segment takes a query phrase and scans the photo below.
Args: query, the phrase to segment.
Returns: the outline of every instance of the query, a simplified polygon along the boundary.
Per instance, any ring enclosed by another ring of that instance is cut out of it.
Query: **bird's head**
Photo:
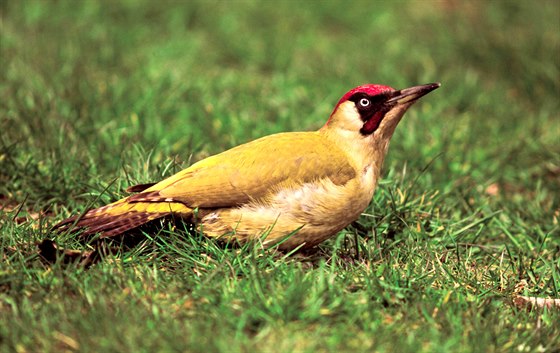
[[[439,87],[440,83],[430,83],[432,84],[421,85],[399,90],[394,89],[388,86],[373,84],[362,85],[351,90],[344,95],[335,107],[329,119],[322,130],[336,130],[366,139],[387,140],[391,137],[397,125],[406,111],[416,100]]]

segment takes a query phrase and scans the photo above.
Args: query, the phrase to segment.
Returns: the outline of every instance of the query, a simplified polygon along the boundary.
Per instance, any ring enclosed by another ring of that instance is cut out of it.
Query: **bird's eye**
[[[363,98],[361,99],[360,99],[359,103],[361,107],[367,107],[371,104],[370,100],[366,99],[367,98]]]

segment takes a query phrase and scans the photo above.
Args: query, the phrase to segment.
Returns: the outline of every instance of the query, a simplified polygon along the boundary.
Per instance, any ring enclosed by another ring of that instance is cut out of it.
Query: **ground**
[[[560,60],[560,4],[556,1],[527,2],[443,1],[356,2],[227,1],[68,1],[25,0],[1,2],[0,64],[0,351],[19,352],[147,352],[160,351],[249,352],[560,352],[560,311],[515,304],[517,296],[559,298],[560,284]],[[65,249],[88,251],[92,248],[68,234],[54,235],[49,227],[64,218],[122,197],[129,185],[160,180],[206,156],[273,132],[319,129],[342,94],[361,83],[379,83],[401,88],[437,81],[443,85],[411,108],[397,129],[374,200],[356,223],[309,254],[285,254],[252,246],[234,249],[186,232],[179,223],[148,232],[138,246],[103,255],[103,260],[88,267],[59,261],[49,265],[39,259],[36,243],[49,238]]]

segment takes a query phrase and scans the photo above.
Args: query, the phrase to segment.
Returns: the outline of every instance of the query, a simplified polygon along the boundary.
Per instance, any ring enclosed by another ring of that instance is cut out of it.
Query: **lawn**
[[[560,310],[518,305],[517,296],[560,299],[560,2],[556,1],[327,1],[134,1],[8,0],[0,3],[0,352],[560,352]],[[185,231],[181,225],[156,227],[135,248],[120,247],[89,268],[60,260],[50,266],[39,258],[36,243],[49,238],[65,249],[89,251],[92,247],[68,234],[56,235],[49,228],[63,218],[123,197],[127,186],[161,180],[198,160],[260,136],[283,131],[313,130],[322,126],[339,98],[348,90],[363,83],[379,83],[401,88],[437,81],[443,85],[411,108],[397,129],[372,203],[356,223],[307,254],[286,254],[253,246],[233,248]]]

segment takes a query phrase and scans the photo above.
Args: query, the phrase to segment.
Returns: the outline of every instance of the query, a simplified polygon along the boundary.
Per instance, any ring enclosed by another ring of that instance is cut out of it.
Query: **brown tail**
[[[83,236],[88,236],[100,233],[102,238],[115,236],[126,232],[149,222],[172,214],[176,214],[182,217],[189,217],[193,214],[191,209],[179,203],[159,202],[129,202],[128,197],[116,202],[96,209],[90,210],[82,215],[74,216],[64,220],[54,226],[53,229],[59,232],[69,231],[76,232],[83,230],[80,235]]]

